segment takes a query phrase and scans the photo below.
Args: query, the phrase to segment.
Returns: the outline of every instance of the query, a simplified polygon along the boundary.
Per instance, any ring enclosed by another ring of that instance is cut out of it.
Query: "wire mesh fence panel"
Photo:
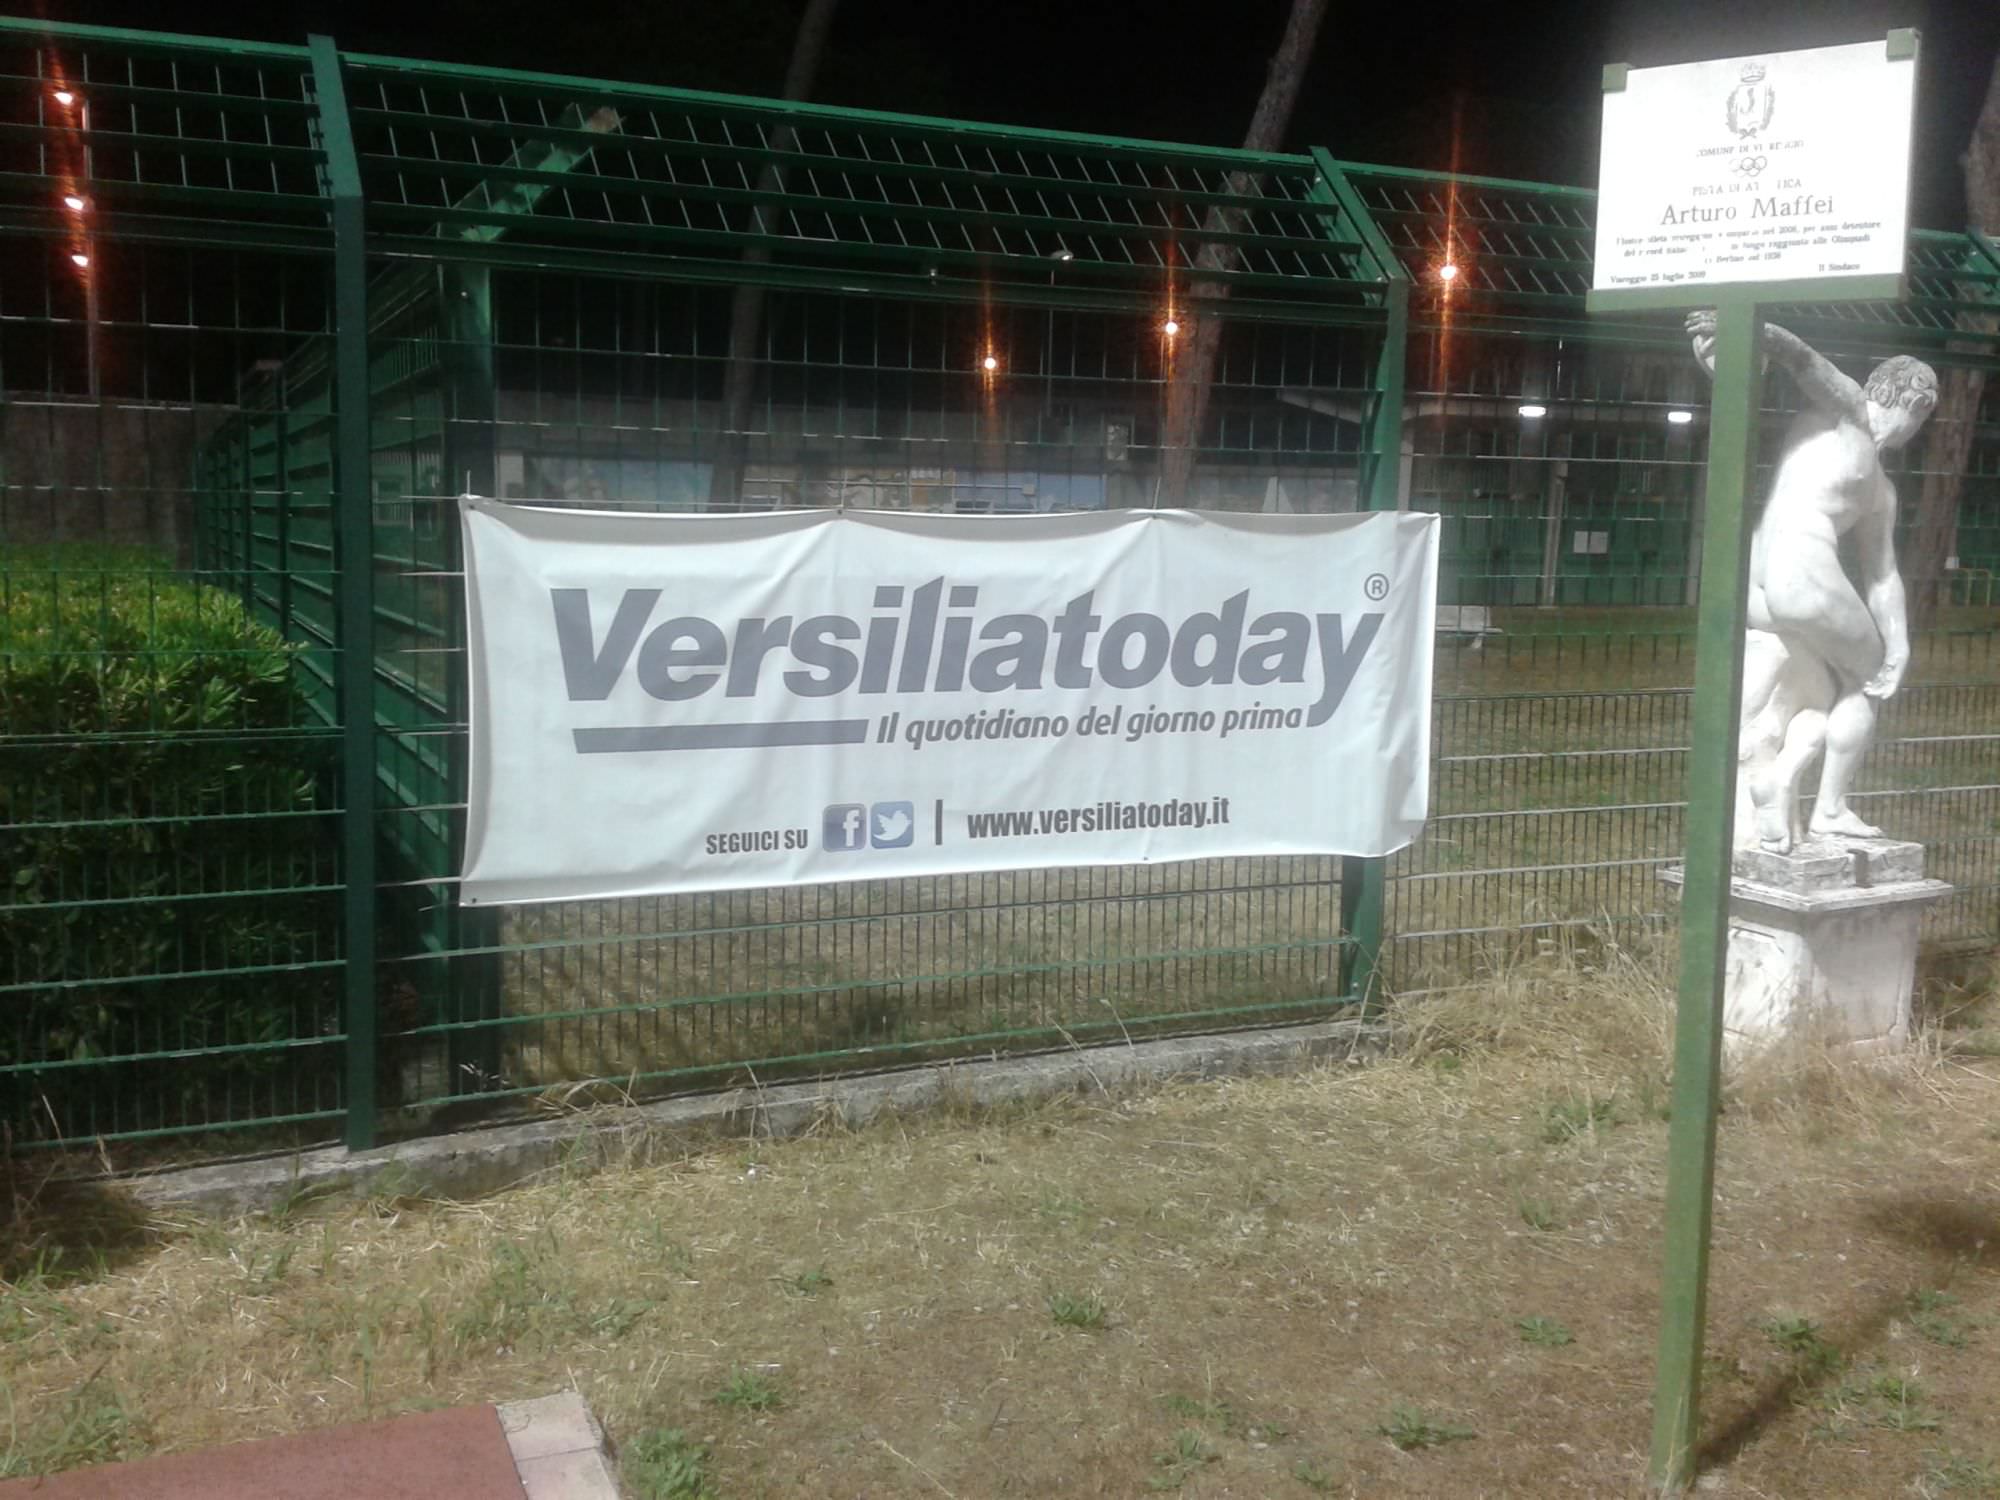
[[[1156,1032],[1162,1024],[1243,1024],[1326,1010],[1339,994],[1338,863],[1290,858],[998,874],[532,908],[509,914],[502,925],[500,1089],[534,1091],[577,1079],[607,1078],[620,1084],[715,1080],[752,1067],[763,1077],[795,1064],[823,1066],[918,1058],[940,1049],[1038,1047]]]
[[[302,51],[176,57],[120,43],[56,46],[0,36],[0,393],[0,869],[0,1131],[17,1146],[262,1129],[283,1140],[323,1136],[341,1113],[337,822],[342,798],[333,765],[330,509],[323,462],[313,460],[325,394],[275,385],[272,370],[322,357],[330,333],[322,256],[284,248],[287,224],[317,204]]]
[[[459,496],[638,512],[851,507],[991,515],[1181,505],[1284,515],[1402,505],[1441,517],[1431,824],[1388,868],[1388,977],[1403,992],[1462,981],[1493,955],[1591,924],[1639,932],[1674,920],[1661,868],[1680,857],[1707,431],[1707,385],[1674,318],[1586,318],[1593,195],[1546,185],[918,118],[353,54],[0,20],[0,869],[0,1129],[17,1145],[232,1133],[233,1145],[327,1134],[449,1123],[474,1099],[663,1089],[1329,1014],[1352,1001],[1380,867],[1297,856],[987,874],[472,911],[457,901],[469,750]],[[1855,799],[1957,888],[1924,919],[1934,944],[2000,938],[2000,380],[1890,464],[1923,625]],[[1855,375],[1886,354],[1921,354],[1947,381],[2000,365],[2000,257],[1974,236],[1915,233],[1905,302],[1772,312]],[[1762,487],[1795,413],[1778,378],[1764,392]],[[1205,402],[1186,395],[1213,353]]]
[[[1682,859],[1691,692],[1684,690],[1610,691],[1442,698],[1436,704],[1432,817],[1423,837],[1392,863],[1389,908],[1395,985],[1408,992],[1466,982],[1490,962],[1548,940],[1555,929],[1644,930],[1672,922],[1675,908],[1660,871]],[[1890,700],[1852,799],[1863,817],[1895,837],[1924,843],[1928,872],[1956,889],[1927,911],[1923,935],[1931,943],[1993,942],[2000,925],[2000,686],[1986,683],[1911,686]]]
[[[752,426],[734,434],[717,425],[729,376],[728,291],[494,271],[483,287],[484,313],[439,343],[434,319],[376,328],[377,361],[405,383],[375,407],[378,538],[378,638],[384,683],[421,713],[380,715],[385,762],[410,767],[436,746],[441,776],[463,735],[462,708],[449,697],[459,661],[455,496],[436,490],[442,472],[518,501],[629,510],[707,510],[717,462],[741,463],[745,505],[888,508],[994,515],[1145,505],[1151,500],[1171,357],[1150,317],[1064,310],[956,308],[787,292],[773,297],[756,357]],[[1341,997],[1339,861],[1295,858],[1047,871],[466,912],[451,925],[457,845],[404,831],[456,815],[457,805],[411,768],[383,813],[383,844],[409,856],[387,989],[405,1002],[386,1033],[397,1100],[420,1111],[468,1094],[522,1094],[600,1078],[637,1090],[984,1048],[1040,1046],[1324,1012]],[[1357,411],[1369,400],[1372,349],[1357,335],[1247,323],[1225,338],[1201,484],[1216,507],[1304,512],[1354,509],[1358,492]],[[468,398],[455,371],[493,370],[490,399]],[[1349,409],[1349,419],[1286,398],[1297,390]],[[450,666],[436,692],[410,691],[436,663]]]
[[[1449,690],[1502,692],[1566,686],[1568,672],[1618,671],[1632,685],[1670,686],[1692,681],[1692,624],[1703,513],[1708,387],[1674,316],[1583,316],[1594,230],[1594,194],[1578,189],[1347,163],[1344,172],[1413,282],[1401,493],[1407,503],[1443,516],[1440,602],[1472,607],[1480,632],[1455,632],[1441,643],[1440,684]],[[1927,624],[1914,668],[1939,680],[2000,671],[1993,588],[2000,493],[2000,403],[1989,380],[1982,403],[1961,413],[1946,399],[1923,438],[1883,458],[1899,493],[1898,538],[1907,585]],[[2000,259],[1965,236],[1915,231],[1908,245],[1908,296],[1901,302],[1769,307],[1764,315],[1795,332],[1858,379],[1889,355],[1914,354],[1937,367],[1945,397],[1965,375],[1995,366]],[[1765,384],[1753,519],[1796,415],[1796,391],[1785,377]]]

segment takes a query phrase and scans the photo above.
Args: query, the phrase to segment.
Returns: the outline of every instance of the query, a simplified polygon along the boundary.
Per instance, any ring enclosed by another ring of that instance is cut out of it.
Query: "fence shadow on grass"
[[[91,1280],[135,1262],[155,1241],[148,1212],[126,1187],[113,1183],[53,1178],[41,1170],[0,1161],[0,1282],[15,1283],[30,1278],[55,1286]]]

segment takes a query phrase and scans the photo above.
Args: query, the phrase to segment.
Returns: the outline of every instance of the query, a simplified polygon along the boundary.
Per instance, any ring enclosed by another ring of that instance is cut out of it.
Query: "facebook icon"
[[[866,806],[861,804],[835,804],[825,808],[823,815],[823,848],[829,852],[852,852],[867,848],[869,841]]]

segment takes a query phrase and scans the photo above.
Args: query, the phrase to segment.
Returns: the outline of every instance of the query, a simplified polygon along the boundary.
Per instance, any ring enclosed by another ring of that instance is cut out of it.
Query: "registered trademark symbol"
[[[1364,587],[1367,598],[1372,601],[1379,601],[1386,597],[1389,590],[1389,581],[1385,574],[1373,573],[1366,578]]]

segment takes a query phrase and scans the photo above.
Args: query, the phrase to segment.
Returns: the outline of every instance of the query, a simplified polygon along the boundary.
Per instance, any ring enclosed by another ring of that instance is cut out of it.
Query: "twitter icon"
[[[876,802],[870,808],[871,846],[876,849],[904,848],[912,845],[914,834],[914,804],[908,801]]]

